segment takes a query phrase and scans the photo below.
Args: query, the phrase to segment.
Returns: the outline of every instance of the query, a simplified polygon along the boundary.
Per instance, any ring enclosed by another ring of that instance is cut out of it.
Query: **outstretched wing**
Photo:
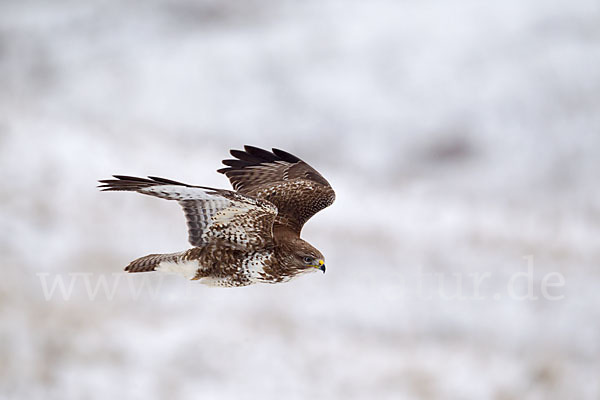
[[[268,201],[277,207],[278,214],[274,225],[284,225],[299,234],[305,222],[315,214],[333,203],[335,199],[335,194],[329,183],[312,167],[294,155],[278,149],[272,149],[272,152],[251,146],[244,146],[244,151],[231,149],[230,154],[237,159],[223,160],[223,164],[228,167],[217,170],[228,177],[234,189],[239,193]]]
[[[133,191],[166,199],[178,201],[185,213],[187,221],[190,244],[198,247],[217,242],[230,247],[247,249],[269,247],[272,243],[272,229],[277,210],[275,206],[267,201],[250,197],[242,194],[230,191],[190,185],[162,178],[153,177],[143,178],[115,175],[115,179],[101,180],[100,188],[105,191]]]

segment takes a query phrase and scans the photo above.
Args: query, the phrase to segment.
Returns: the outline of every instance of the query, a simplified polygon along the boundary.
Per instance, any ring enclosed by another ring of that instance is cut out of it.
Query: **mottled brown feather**
[[[223,164],[228,167],[217,170],[227,176],[236,191],[256,198],[264,199],[274,204],[279,211],[275,222],[275,230],[279,226],[286,227],[299,236],[302,227],[306,221],[319,211],[332,204],[335,199],[335,193],[326,179],[313,168],[299,158],[287,152],[273,148],[272,152],[252,146],[244,146],[244,150],[231,150],[230,154],[237,159],[223,160]]]

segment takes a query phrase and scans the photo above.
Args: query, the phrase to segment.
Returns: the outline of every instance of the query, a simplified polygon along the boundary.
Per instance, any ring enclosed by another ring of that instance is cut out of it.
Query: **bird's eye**
[[[312,263],[313,259],[310,257],[305,257],[304,256],[303,261],[308,264]]]

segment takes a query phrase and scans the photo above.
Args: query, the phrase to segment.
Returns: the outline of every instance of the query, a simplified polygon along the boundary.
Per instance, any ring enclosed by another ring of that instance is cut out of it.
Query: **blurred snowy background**
[[[106,399],[110,398],[261,399],[599,399],[600,395],[600,7],[596,0],[416,1],[158,1],[0,1],[0,253],[0,399]],[[326,255],[328,271],[281,285],[215,290],[171,276],[123,274],[122,267],[137,256],[187,249],[185,221],[177,204],[127,193],[99,193],[95,182],[112,174],[155,175],[208,186],[229,187],[225,177],[214,172],[229,150],[246,144],[282,148],[305,159],[325,175],[337,191],[337,203],[308,222],[303,235]]]

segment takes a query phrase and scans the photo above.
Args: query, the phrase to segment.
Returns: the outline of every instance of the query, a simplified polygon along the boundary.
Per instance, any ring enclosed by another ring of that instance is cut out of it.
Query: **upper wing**
[[[153,177],[143,178],[115,175],[115,179],[101,180],[100,188],[105,191],[132,191],[171,200],[177,200],[182,207],[185,213],[189,230],[189,242],[194,246],[201,246],[216,242],[232,247],[246,249],[263,248],[272,244],[272,229],[277,210],[275,206],[267,201],[253,198],[248,196],[230,191],[190,185],[162,178]]]
[[[267,200],[277,206],[278,214],[274,224],[288,227],[298,234],[306,221],[319,211],[332,204],[335,199],[335,194],[329,183],[312,167],[297,157],[279,149],[272,149],[272,152],[251,146],[244,146],[245,151],[237,150],[229,151],[236,159],[223,160],[223,164],[228,167],[217,170],[228,177],[234,189],[240,193],[261,199]]]

